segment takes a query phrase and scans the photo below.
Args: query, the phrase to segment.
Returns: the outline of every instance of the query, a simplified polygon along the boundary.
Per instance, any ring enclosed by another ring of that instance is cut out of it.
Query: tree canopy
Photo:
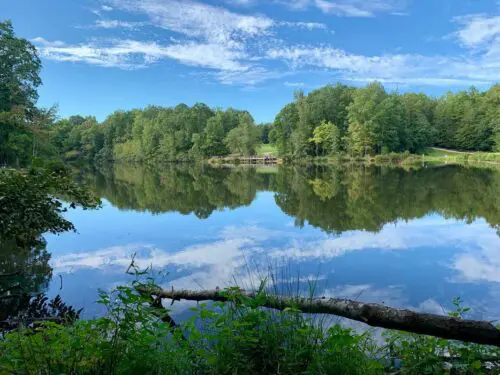
[[[421,93],[388,93],[380,83],[374,81],[365,87],[357,88],[339,84],[334,86],[328,85],[305,95],[301,92],[296,93],[294,101],[283,108],[276,117],[269,135],[270,142],[275,143],[281,155],[296,157],[347,153],[353,156],[359,156],[408,151],[413,153],[421,151],[430,146],[440,146],[453,149],[475,151],[487,151],[500,150],[499,93],[499,84],[484,92],[472,89],[455,93],[450,92],[439,98],[433,98]],[[325,121],[334,124],[338,130],[340,140],[336,148],[322,149],[319,139],[325,128]]]
[[[41,63],[34,45],[27,40],[16,36],[11,21],[2,21],[0,25],[0,163],[14,163],[19,164],[25,162],[30,149],[33,143],[33,134],[30,129],[30,125],[37,124],[36,119],[40,113],[35,107],[38,96],[37,89],[42,83],[39,75],[41,68]]]
[[[306,95],[302,92],[296,92],[294,101],[286,105],[277,115],[272,124],[256,125],[249,112],[230,108],[226,110],[210,108],[204,104],[196,104],[192,107],[182,104],[169,108],[154,106],[128,111],[116,111],[99,124],[94,118],[78,116],[58,121],[51,129],[53,143],[60,154],[67,159],[144,161],[151,160],[173,161],[225,155],[229,154],[252,155],[259,143],[273,143],[280,155],[294,158],[346,154],[354,157],[399,152],[419,153],[429,146],[435,146],[468,151],[487,151],[500,150],[500,86],[496,85],[483,93],[473,88],[467,91],[446,94],[439,98],[433,98],[421,93],[411,93],[387,92],[379,82],[372,82],[365,87],[357,88],[341,84],[325,86]]]

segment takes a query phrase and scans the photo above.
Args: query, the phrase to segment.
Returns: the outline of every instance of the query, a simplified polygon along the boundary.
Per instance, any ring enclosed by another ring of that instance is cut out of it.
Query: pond
[[[108,290],[132,279],[125,273],[133,255],[141,267],[153,266],[159,283],[169,288],[207,289],[237,284],[247,289],[257,285],[259,278],[269,276],[281,293],[307,293],[313,288],[316,295],[344,297],[443,314],[452,307],[452,298],[460,296],[473,310],[473,317],[488,319],[500,316],[500,172],[489,169],[478,169],[458,166],[428,166],[407,170],[401,168],[365,166],[321,167],[210,167],[206,165],[126,166],[117,165],[111,168],[80,172],[78,178],[88,183],[103,202],[103,207],[96,211],[73,210],[66,214],[79,231],[58,236],[47,235],[47,252],[24,262],[30,265],[28,277],[32,286],[47,290],[50,296],[60,294],[67,303],[84,309],[83,317],[92,317],[102,313],[102,308],[95,303],[98,289]]]

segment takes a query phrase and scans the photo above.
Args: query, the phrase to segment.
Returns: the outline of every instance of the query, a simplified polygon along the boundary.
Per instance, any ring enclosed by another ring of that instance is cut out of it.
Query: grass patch
[[[271,144],[261,144],[256,148],[256,152],[258,156],[263,156],[264,154],[268,154],[273,156],[277,156],[278,154],[278,152],[276,146]]]
[[[424,153],[424,157],[425,161],[435,162],[439,162],[466,163],[481,163],[500,164],[500,153],[486,152],[453,152],[453,150],[448,150],[432,148],[427,148]]]

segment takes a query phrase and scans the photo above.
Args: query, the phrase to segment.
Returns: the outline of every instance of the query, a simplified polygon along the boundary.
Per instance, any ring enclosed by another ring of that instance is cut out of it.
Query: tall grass
[[[384,373],[421,374],[445,373],[450,365],[455,374],[495,373],[497,369],[491,359],[485,363],[484,357],[500,356],[499,349],[395,332],[386,332],[386,342],[381,343],[369,332],[360,334],[336,324],[326,327],[321,320],[314,320],[295,308],[278,311],[262,308],[266,292],[297,292],[292,289],[280,288],[278,279],[286,274],[275,274],[272,281],[263,280],[258,287],[257,298],[246,298],[236,286],[223,291],[229,299],[229,303],[200,304],[192,309],[193,316],[180,324],[174,324],[167,315],[169,311],[149,298],[136,292],[136,287],[145,285],[137,280],[129,286],[121,286],[109,293],[101,292],[98,302],[107,308],[106,316],[92,320],[83,320],[67,325],[45,322],[30,328],[22,328],[4,335],[0,342],[0,374],[380,374]],[[457,317],[467,312],[457,300]],[[308,288],[313,293],[314,283]],[[153,287],[149,279],[146,286]]]

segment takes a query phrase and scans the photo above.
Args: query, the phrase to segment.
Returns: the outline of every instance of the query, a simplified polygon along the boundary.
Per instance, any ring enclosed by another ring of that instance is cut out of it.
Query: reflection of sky
[[[377,234],[360,231],[347,232],[339,236],[330,236],[317,229],[307,225],[303,228],[293,227],[293,218],[284,214],[274,202],[273,193],[259,193],[250,207],[215,212],[206,220],[200,220],[193,215],[168,214],[154,215],[129,211],[120,211],[107,202],[100,211],[73,211],[67,215],[80,232],[47,237],[55,276],[51,284],[50,294],[60,293],[65,300],[76,307],[84,306],[87,317],[101,312],[93,303],[98,288],[107,289],[130,279],[124,273],[134,252],[138,264],[144,267],[151,265],[156,269],[168,272],[161,280],[165,286],[179,288],[207,288],[224,287],[237,281],[242,286],[257,285],[258,274],[265,276],[270,265],[283,291],[298,282],[304,294],[309,289],[311,280],[316,279],[316,294],[356,298],[396,306],[404,306],[440,313],[449,308],[453,297],[460,296],[470,305],[474,306],[477,317],[491,318],[500,314],[500,306],[494,304],[500,294],[500,237],[481,219],[469,225],[435,215],[431,215],[404,223],[388,224]],[[62,275],[63,287],[60,292],[60,278],[56,275]]]

